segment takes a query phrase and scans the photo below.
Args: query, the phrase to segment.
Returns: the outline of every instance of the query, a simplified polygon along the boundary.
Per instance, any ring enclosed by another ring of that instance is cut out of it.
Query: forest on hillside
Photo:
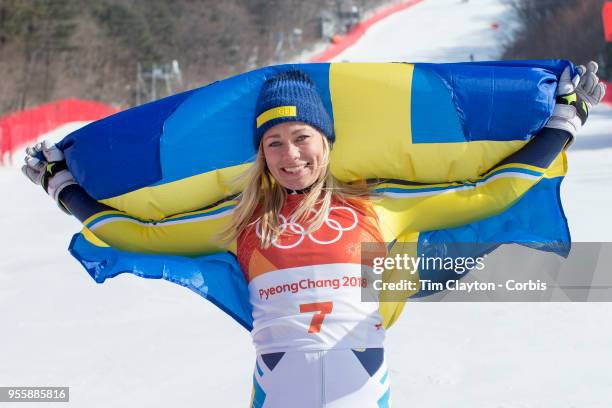
[[[358,7],[362,16],[369,10],[398,0],[128,0],[0,0],[0,115],[62,98],[73,97],[100,101],[122,107],[129,107],[155,97],[197,87],[225,77],[258,67],[286,61],[317,43],[329,40],[330,34],[341,32],[345,28],[339,19],[348,4]],[[519,28],[514,37],[508,40],[503,59],[568,58],[578,62],[593,59],[612,61],[612,48],[604,43],[600,10],[604,0],[507,0],[515,8]],[[174,60],[180,68],[180,76],[172,76],[175,82],[143,87],[143,76],[155,67],[162,73],[175,74]],[[160,87],[160,93],[141,96],[141,91]]]
[[[200,86],[236,73],[285,60],[322,39],[322,17],[336,16],[349,4],[357,7],[364,12],[395,0],[286,0],[96,0],[0,0],[0,114],[21,109],[48,101],[68,97],[91,99],[125,107],[136,104],[138,63],[143,71],[150,70],[154,63],[161,69],[176,60],[180,66],[181,81],[173,86],[172,93]],[[336,32],[344,27],[335,27]]]
[[[509,0],[515,10],[519,25],[518,30],[506,46],[502,59],[539,59],[558,58],[569,59],[577,63],[584,63],[589,60],[593,59],[598,61],[602,70],[601,77],[612,77],[612,43],[605,43],[602,17],[601,12],[603,4],[608,0]]]

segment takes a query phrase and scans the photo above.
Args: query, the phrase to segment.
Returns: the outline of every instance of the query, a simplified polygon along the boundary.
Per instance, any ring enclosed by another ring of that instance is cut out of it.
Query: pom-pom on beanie
[[[266,80],[261,89],[257,100],[254,139],[254,146],[257,150],[265,132],[272,127],[280,123],[292,121],[303,122],[319,130],[332,144],[336,140],[332,121],[329,116],[318,93],[314,83],[308,75],[298,70],[290,70],[276,75]]]

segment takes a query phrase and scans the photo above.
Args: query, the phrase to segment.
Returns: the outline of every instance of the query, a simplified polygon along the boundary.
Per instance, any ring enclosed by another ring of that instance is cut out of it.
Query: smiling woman
[[[405,173],[403,179],[384,179],[370,192],[364,179],[384,177],[384,173],[358,173],[351,185],[336,180],[330,169],[330,152],[333,146],[336,159],[351,151],[356,161],[386,162],[385,156],[372,153],[380,146],[401,153],[393,163],[411,168],[424,167],[448,171],[437,158],[457,160],[452,150],[481,144],[481,109],[476,110],[461,142],[451,139],[437,140],[430,133],[420,133],[417,119],[408,139],[402,126],[396,134],[405,144],[394,144],[382,124],[407,124],[406,115],[384,114],[390,107],[439,123],[438,103],[417,103],[414,110],[404,111],[405,89],[383,81],[366,82],[367,88],[378,91],[388,85],[395,97],[380,113],[377,98],[345,98],[353,110],[334,109],[335,126],[310,76],[292,68],[263,77],[256,99],[238,98],[249,103],[241,121],[250,132],[228,132],[215,139],[236,150],[253,142],[255,158],[244,174],[244,190],[198,210],[177,214],[160,221],[141,219],[95,200],[78,184],[58,147],[45,144],[30,148],[23,171],[30,180],[43,186],[61,207],[81,220],[87,228],[70,246],[97,282],[126,271],[150,278],[163,278],[190,288],[215,303],[250,331],[256,351],[251,407],[292,407],[296,408],[390,406],[390,383],[383,346],[385,333],[401,313],[404,300],[420,292],[419,286],[394,293],[392,298],[382,291],[374,302],[362,301],[362,264],[368,264],[368,254],[362,259],[361,243],[376,243],[381,253],[370,254],[377,257],[399,252],[404,243],[435,241],[437,231],[442,231],[443,243],[463,224],[481,240],[532,237],[565,236],[566,224],[558,206],[558,182],[565,169],[564,148],[585,122],[589,109],[603,98],[603,85],[598,85],[596,63],[578,69],[580,85],[575,89],[568,66],[560,77],[552,116],[543,128],[529,121],[524,128],[538,128],[536,137],[525,139],[521,149],[488,167],[473,180],[432,183],[416,182]],[[546,100],[539,91],[526,98],[496,96],[495,105],[509,101],[512,109],[486,116],[486,134],[502,129],[509,111],[518,122],[519,108],[528,113],[524,100]],[[394,79],[403,79],[413,68],[400,63],[384,67],[402,73]],[[540,195],[528,197],[533,191],[554,191],[555,200],[542,200]],[[482,81],[482,65],[469,66],[478,73],[466,86]],[[175,102],[186,95],[165,102],[165,109],[174,111]],[[249,137],[240,142],[228,143],[235,134]],[[359,119],[363,117],[378,119],[366,127]],[[364,67],[340,66],[353,74]],[[146,118],[156,117],[150,106],[145,106]],[[525,205],[514,213],[503,213],[514,205]],[[70,153],[81,145],[70,138]],[[491,128],[491,117],[504,119]],[[198,105],[197,118],[208,104]],[[385,281],[394,283],[396,276],[390,274]],[[198,179],[197,190],[208,186]],[[415,279],[428,277],[420,270]],[[414,101],[424,100],[411,91]],[[552,99],[552,89],[542,94]],[[221,230],[226,244],[218,239]],[[335,128],[340,139],[335,144]],[[409,146],[415,154],[405,154]],[[543,72],[539,69],[521,72]]]
[[[377,220],[367,200],[368,189],[341,183],[330,172],[329,156],[335,137],[331,120],[311,79],[301,71],[288,71],[268,79],[264,84],[257,100],[254,142],[257,152],[254,164],[246,173],[246,185],[225,235],[228,241],[237,240],[237,257],[247,279],[254,320],[252,334],[257,353],[252,402],[252,407],[321,407],[333,402],[339,407],[370,406],[387,406],[389,399],[389,383],[383,350],[383,320],[375,303],[361,302],[361,288],[360,281],[361,265],[360,252],[349,248],[358,248],[360,241],[381,242],[382,238]]]

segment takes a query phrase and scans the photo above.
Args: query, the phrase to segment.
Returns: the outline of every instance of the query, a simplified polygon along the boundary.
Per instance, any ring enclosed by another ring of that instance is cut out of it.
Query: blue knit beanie
[[[297,70],[290,70],[276,75],[266,80],[260,91],[256,106],[254,141],[254,146],[257,150],[265,132],[272,127],[280,123],[292,121],[303,122],[319,130],[332,144],[335,139],[333,124],[327,112],[312,80],[304,72]]]

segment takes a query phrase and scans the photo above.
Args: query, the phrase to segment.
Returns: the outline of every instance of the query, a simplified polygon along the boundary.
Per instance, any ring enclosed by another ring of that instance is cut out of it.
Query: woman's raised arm
[[[398,181],[391,181],[380,184],[375,191],[381,194],[381,198],[374,200],[374,206],[380,220],[385,240],[391,241],[405,231],[426,231],[453,227],[473,222],[502,212],[513,204],[544,177],[554,177],[564,175],[565,161],[562,152],[572,138],[569,132],[557,129],[545,128],[519,151],[507,158],[477,180],[460,183],[431,184],[409,183]]]
[[[448,228],[469,223],[501,213],[512,205],[544,177],[552,178],[565,175],[566,164],[563,152],[586,121],[590,109],[601,101],[605,93],[605,86],[596,75],[598,67],[592,60],[585,66],[577,67],[578,75],[572,79],[569,66],[564,70],[558,84],[556,101],[551,118],[542,130],[520,150],[501,162],[478,179],[459,183],[451,183],[430,185],[392,181],[382,184],[375,190],[383,196],[375,204],[385,239],[391,241],[405,231],[424,231]]]
[[[188,213],[172,216],[159,221],[151,221],[143,220],[100,203],[87,194],[85,190],[77,184],[67,167],[62,154],[55,146],[43,143],[27,150],[26,164],[22,169],[25,175],[33,182],[42,186],[64,211],[75,216],[98,238],[117,249],[134,252],[195,256],[227,250],[235,251],[235,244],[224,249],[218,234],[230,219],[232,211],[236,204],[235,200],[224,200],[202,209]]]

